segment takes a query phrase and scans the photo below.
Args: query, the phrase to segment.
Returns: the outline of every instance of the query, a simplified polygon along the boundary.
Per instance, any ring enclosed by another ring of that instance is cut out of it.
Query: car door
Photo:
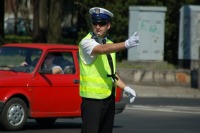
[[[57,61],[57,65],[58,65],[63,69],[64,73],[65,74],[60,74],[42,73],[39,69],[35,76],[34,81],[34,87],[32,90],[32,99],[33,99],[31,107],[32,113],[36,116],[46,116],[50,117],[57,116],[68,116],[80,114],[80,107],[81,99],[79,95],[79,79],[78,62],[76,55],[76,54],[71,51],[68,51],[64,52],[59,52],[59,54],[57,54],[62,56],[60,57],[56,57],[55,64]]]

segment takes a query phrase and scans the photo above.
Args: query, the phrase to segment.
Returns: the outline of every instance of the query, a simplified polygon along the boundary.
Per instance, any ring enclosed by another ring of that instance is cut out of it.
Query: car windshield
[[[40,49],[29,48],[17,47],[1,47],[0,50],[0,70],[8,70],[18,72],[24,72],[28,73],[32,72],[37,64],[40,57],[42,53],[42,50]]]

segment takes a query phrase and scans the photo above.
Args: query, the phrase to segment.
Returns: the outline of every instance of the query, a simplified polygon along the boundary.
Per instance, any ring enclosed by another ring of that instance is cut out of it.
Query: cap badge
[[[95,8],[94,10],[96,14],[100,14],[100,9],[99,8]]]

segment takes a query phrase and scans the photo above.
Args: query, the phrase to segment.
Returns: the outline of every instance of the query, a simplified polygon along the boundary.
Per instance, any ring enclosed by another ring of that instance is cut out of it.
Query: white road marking
[[[200,114],[200,107],[196,107],[180,106],[151,106],[135,105],[128,105],[127,104],[126,109],[135,110],[151,111],[157,111],[164,112],[179,113],[183,113],[196,114]]]

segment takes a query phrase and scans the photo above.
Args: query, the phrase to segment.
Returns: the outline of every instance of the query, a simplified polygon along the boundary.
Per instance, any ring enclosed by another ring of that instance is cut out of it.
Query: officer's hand
[[[130,38],[125,41],[125,47],[128,49],[139,45],[140,39],[139,41],[139,37],[136,31]]]
[[[136,95],[135,91],[128,86],[127,85],[124,89],[125,94],[129,97],[130,101],[130,103],[134,102]]]

